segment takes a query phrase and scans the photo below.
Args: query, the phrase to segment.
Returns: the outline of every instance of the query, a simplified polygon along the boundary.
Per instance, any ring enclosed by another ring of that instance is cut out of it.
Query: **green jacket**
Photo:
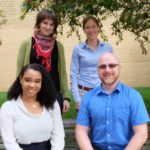
[[[68,83],[67,78],[66,69],[66,65],[64,53],[64,48],[62,44],[58,41],[57,40],[58,52],[58,69],[60,84],[60,89],[63,96],[63,98],[68,97],[69,97]],[[22,68],[26,65],[30,63],[30,54],[31,50],[32,38],[30,38],[26,40],[22,43],[20,48],[19,51],[17,59],[17,75],[18,75]]]

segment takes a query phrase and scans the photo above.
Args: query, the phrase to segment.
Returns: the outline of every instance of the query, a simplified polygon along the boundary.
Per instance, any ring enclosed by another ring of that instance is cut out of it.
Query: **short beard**
[[[101,79],[101,81],[104,85],[108,86],[112,86],[113,85],[118,81],[119,75],[115,77],[114,80],[109,79],[103,80],[105,79]]]

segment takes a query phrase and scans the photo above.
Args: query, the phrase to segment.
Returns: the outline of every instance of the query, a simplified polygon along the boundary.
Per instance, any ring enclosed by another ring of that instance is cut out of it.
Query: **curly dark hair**
[[[37,14],[36,19],[35,28],[40,28],[41,21],[42,23],[45,19],[49,19],[53,21],[54,25],[54,33],[52,34],[56,34],[58,25],[58,20],[56,14],[55,15],[54,11],[45,9],[43,9]]]
[[[14,82],[10,88],[7,95],[8,100],[17,99],[19,95],[22,95],[23,91],[22,92],[22,87],[20,83],[20,77],[23,77],[25,72],[29,69],[32,69],[41,73],[42,77],[42,84],[41,89],[38,94],[37,97],[37,101],[39,101],[39,103],[43,106],[45,106],[48,110],[49,108],[53,109],[54,103],[56,100],[56,90],[54,86],[53,82],[50,76],[45,69],[45,68],[38,64],[29,64],[25,66],[24,66]]]

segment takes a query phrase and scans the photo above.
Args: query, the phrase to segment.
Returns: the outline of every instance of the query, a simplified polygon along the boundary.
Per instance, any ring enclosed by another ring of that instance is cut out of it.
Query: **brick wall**
[[[0,9],[4,10],[7,17],[7,24],[3,26],[0,30],[0,39],[2,40],[2,44],[0,47],[0,84],[0,91],[6,91],[15,78],[16,66],[16,60],[19,47],[22,41],[28,37],[32,35],[35,21],[35,17],[36,13],[30,12],[32,13],[28,14],[24,20],[20,20],[19,17],[21,14],[20,12],[21,0],[0,0]],[[104,25],[106,30],[106,34],[109,38],[109,42],[113,47],[121,62],[121,73],[120,80],[131,86],[138,86],[142,87],[145,86],[150,86],[150,51],[148,55],[141,55],[141,51],[138,43],[136,42],[131,34],[127,32],[124,35],[124,40],[118,46],[114,43],[116,42],[116,37],[113,37],[109,34],[110,30],[110,24],[112,19],[110,18]],[[57,37],[63,44],[65,48],[65,51],[67,67],[68,78],[69,78],[69,74],[70,62],[73,46],[79,42],[75,34],[67,39],[65,34],[62,36]],[[81,29],[82,36],[82,40],[85,40],[84,34]],[[68,29],[65,27],[65,31]],[[150,46],[146,46],[149,48],[150,50]]]

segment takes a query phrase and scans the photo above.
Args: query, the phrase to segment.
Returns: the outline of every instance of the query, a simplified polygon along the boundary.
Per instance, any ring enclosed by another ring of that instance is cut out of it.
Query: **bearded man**
[[[145,105],[141,96],[137,91],[130,87],[124,84],[119,81],[120,65],[118,58],[112,53],[107,52],[102,55],[99,60],[97,67],[100,79],[101,79],[101,85],[85,94],[81,103],[81,106],[78,115],[77,119],[76,132],[76,138],[80,149],[83,150],[140,150],[147,139],[148,135],[147,122],[150,121]],[[88,134],[90,128],[90,139]]]

